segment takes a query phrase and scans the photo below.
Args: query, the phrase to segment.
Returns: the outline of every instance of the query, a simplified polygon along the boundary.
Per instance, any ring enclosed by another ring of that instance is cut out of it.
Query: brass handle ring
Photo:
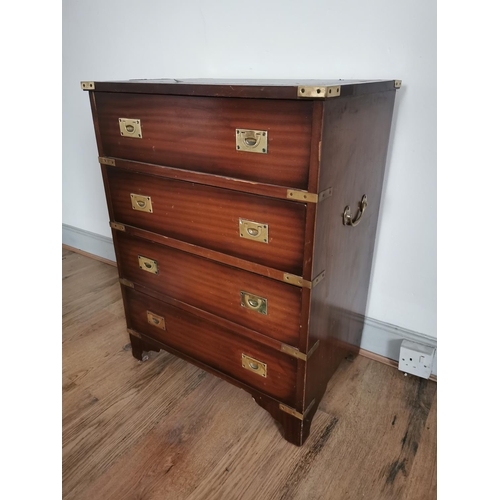
[[[343,225],[349,225],[353,227],[357,226],[360,222],[368,203],[367,202],[367,198],[364,194],[359,205],[359,210],[354,220],[351,215],[350,206],[346,206],[343,215]]]
[[[256,310],[260,308],[263,302],[262,299],[258,298],[250,298],[248,294],[246,294],[244,298],[245,302],[248,307],[252,309],[256,309]]]
[[[246,230],[249,235],[253,237],[257,237],[260,236],[261,232],[261,228],[255,228],[247,227]]]

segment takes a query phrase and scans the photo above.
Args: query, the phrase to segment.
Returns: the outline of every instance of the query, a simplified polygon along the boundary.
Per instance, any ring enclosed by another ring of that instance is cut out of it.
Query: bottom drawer
[[[241,337],[231,331],[170,305],[127,287],[123,287],[126,311],[129,327],[153,338],[215,369],[241,381],[291,406],[296,406],[296,387],[298,360],[266,346]]]

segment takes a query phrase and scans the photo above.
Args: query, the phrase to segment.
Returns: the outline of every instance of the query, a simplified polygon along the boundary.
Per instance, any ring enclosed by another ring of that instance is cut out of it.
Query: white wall
[[[63,4],[63,223],[106,236],[110,234],[87,93],[80,90],[80,81],[143,78],[318,78],[403,79],[403,89],[398,90],[367,315],[371,318],[434,337],[436,333],[436,5],[432,0],[354,0],[349,2],[336,0],[300,1],[296,0],[239,2],[235,1],[107,0],[65,0]]]

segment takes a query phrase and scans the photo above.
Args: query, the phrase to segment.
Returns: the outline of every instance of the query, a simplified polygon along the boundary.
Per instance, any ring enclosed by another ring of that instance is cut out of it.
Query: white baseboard
[[[62,243],[69,246],[103,258],[111,261],[116,262],[116,258],[112,241],[112,238],[74,227],[66,224],[62,224]]]
[[[365,322],[361,342],[361,348],[375,353],[387,358],[398,361],[400,348],[401,344],[403,340],[409,340],[432,347],[437,348],[437,342],[436,338],[387,323],[371,318],[365,317]],[[433,375],[437,376],[437,349],[432,370]]]
[[[406,339],[433,347],[437,347],[437,342],[435,338],[427,335],[416,332],[371,318],[366,317],[361,342],[361,348],[387,358],[395,360],[399,360],[399,353],[401,342]],[[62,243],[114,262],[116,262],[115,252],[111,238],[65,224],[63,224],[62,233]],[[436,354],[432,371],[432,375],[437,375],[437,354]]]

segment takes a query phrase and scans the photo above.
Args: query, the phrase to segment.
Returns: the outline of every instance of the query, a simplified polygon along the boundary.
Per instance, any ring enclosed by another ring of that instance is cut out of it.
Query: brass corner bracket
[[[311,289],[322,281],[326,275],[326,271],[323,271],[311,282],[299,276],[287,273],[283,273],[283,281],[290,284],[301,287]]]
[[[313,399],[307,408],[304,412],[305,413],[301,413],[294,409],[288,406],[283,404],[279,404],[279,406],[280,410],[293,416],[302,421],[306,418],[306,416],[315,403],[315,400]]]
[[[108,165],[112,166],[116,166],[116,163],[114,159],[105,157],[98,157],[98,160],[100,164]]]
[[[340,96],[341,92],[341,85],[333,86],[307,86],[299,85],[297,88],[297,96],[300,98],[322,98],[320,99],[336,97]]]
[[[81,84],[81,89],[84,90],[95,90],[95,83],[90,81],[82,81]]]

